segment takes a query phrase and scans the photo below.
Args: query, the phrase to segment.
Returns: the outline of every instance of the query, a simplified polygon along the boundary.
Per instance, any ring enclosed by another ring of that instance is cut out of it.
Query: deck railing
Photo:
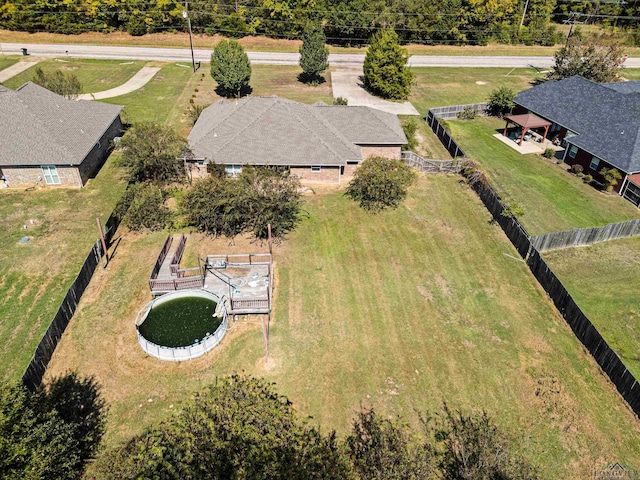
[[[197,276],[189,276],[187,277],[163,280],[153,278],[149,280],[149,285],[152,292],[161,291],[166,291],[183,290],[203,287],[203,277],[199,275]]]
[[[157,278],[157,276],[166,257],[166,256],[170,249],[172,243],[172,239],[171,235],[168,235],[159,254],[150,276],[150,280]]]
[[[242,299],[232,298],[231,301],[232,311],[251,310],[257,310],[264,309],[265,311],[269,309],[269,298],[251,299]]]
[[[170,263],[170,272],[174,275],[178,274],[178,270],[180,269],[181,256],[182,257],[185,247],[187,238],[183,233],[180,237],[179,241],[173,256],[172,257]]]
[[[219,265],[258,265],[263,264],[265,265],[270,264],[271,255],[267,253],[261,253],[257,254],[239,254],[217,255],[207,255],[206,261],[209,266],[215,267]]]

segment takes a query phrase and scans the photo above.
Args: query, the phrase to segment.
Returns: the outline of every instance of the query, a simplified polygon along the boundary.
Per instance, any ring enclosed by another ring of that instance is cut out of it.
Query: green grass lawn
[[[178,129],[186,136],[190,127],[190,121],[187,114],[192,99],[195,104],[208,105],[222,98],[214,92],[217,85],[210,75],[209,64],[204,64],[196,73],[177,64],[155,63],[162,68],[151,81],[141,89],[126,95],[106,100],[108,102],[125,106],[124,115],[125,120],[130,123],[153,122],[168,124]],[[251,95],[275,95],[307,103],[312,103],[321,100],[331,104],[333,100],[329,74],[326,82],[316,87],[309,86],[298,81],[297,76],[301,71],[300,67],[264,65],[253,65],[250,84],[253,90]]]
[[[0,70],[3,70],[16,63],[19,61],[19,57],[10,56],[6,56],[2,55],[4,56],[0,56]]]
[[[0,336],[3,340],[0,350],[0,379],[16,379],[21,376],[44,332],[53,318],[69,286],[74,279],[98,235],[95,217],[100,216],[104,222],[110,213],[123,189],[123,185],[118,182],[119,174],[110,159],[97,177],[89,182],[84,189],[58,188],[47,188],[31,191],[12,189],[0,191],[0,295]],[[26,243],[20,243],[21,238],[26,236],[31,239]]]
[[[58,69],[64,72],[70,72],[77,76],[83,88],[83,93],[93,93],[106,90],[123,84],[142,68],[146,62],[142,61],[107,60],[94,60],[86,59],[82,60],[61,58],[43,61],[10,79],[4,85],[13,89],[17,88],[34,77],[36,68],[41,67],[45,72]]]
[[[413,88],[409,99],[424,118],[429,107],[485,102],[492,91],[501,86],[507,86],[517,92],[531,87],[531,82],[540,76],[534,68],[465,68],[443,67],[421,67],[412,69],[416,74],[416,84]]]
[[[138,345],[133,322],[136,312],[149,300],[148,277],[165,233],[145,235],[126,233],[108,269],[95,276],[74,319],[57,350],[47,374],[49,378],[71,368],[98,379],[111,406],[106,442],[109,446],[141,430],[149,423],[170,414],[191,392],[225,374],[243,371],[276,382],[278,391],[288,396],[302,415],[311,415],[315,424],[344,433],[359,406],[374,406],[384,415],[399,414],[412,425],[418,424],[416,411],[438,411],[445,399],[451,407],[469,410],[486,409],[497,423],[517,436],[525,456],[543,468],[543,478],[587,477],[595,463],[615,459],[640,464],[640,453],[636,447],[638,424],[559,316],[522,262],[509,257],[517,254],[472,191],[455,176],[421,177],[406,203],[397,210],[370,216],[344,197],[342,191],[309,197],[305,209],[309,214],[289,239],[275,250],[276,291],[274,320],[270,330],[270,359],[265,364],[260,317],[242,318],[215,351],[194,361],[175,364],[146,357]],[[263,246],[249,244],[230,246],[227,239],[213,241],[194,234],[189,241],[202,253],[222,253]]]
[[[523,208],[525,214],[519,219],[531,235],[546,233],[577,228],[600,226],[610,223],[640,217],[640,211],[622,198],[614,194],[605,194],[585,184],[578,178],[566,172],[553,162],[538,155],[522,155],[491,136],[504,126],[504,121],[494,118],[485,117],[470,121],[449,121],[448,125],[453,135],[469,157],[478,161],[489,176],[492,184],[508,203],[515,202]]]
[[[596,244],[586,247],[571,248],[543,253],[545,260],[560,279],[581,308],[636,378],[640,380],[640,307],[638,287],[640,283],[640,237],[635,237]]]

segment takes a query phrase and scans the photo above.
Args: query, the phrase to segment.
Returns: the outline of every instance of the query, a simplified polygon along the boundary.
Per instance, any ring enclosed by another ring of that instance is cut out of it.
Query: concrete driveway
[[[366,106],[397,115],[420,115],[410,102],[392,102],[381,99],[370,94],[364,89],[361,78],[363,76],[363,72],[361,68],[350,68],[348,69],[341,69],[331,72],[332,89],[334,98],[342,97],[347,99],[350,106]]]
[[[79,95],[77,99],[80,100],[96,100],[116,97],[130,93],[139,89],[146,85],[160,69],[159,67],[144,67],[133,76],[133,77],[123,84],[117,87],[105,91]]]

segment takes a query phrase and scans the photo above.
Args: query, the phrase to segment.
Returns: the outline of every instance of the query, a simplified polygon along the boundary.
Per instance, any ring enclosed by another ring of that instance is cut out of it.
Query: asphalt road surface
[[[143,60],[191,63],[191,54],[189,49],[171,48],[71,45],[8,43],[0,43],[0,51],[5,54],[21,54],[24,47],[30,55],[39,56],[104,59]],[[553,63],[553,57],[525,56],[442,56],[412,55],[409,60],[409,66],[470,67],[526,67],[549,68]],[[289,65],[297,65],[299,57],[298,53],[264,52],[247,52],[250,60],[254,64]],[[364,54],[331,54],[329,58],[330,64],[337,67],[341,66],[350,67],[363,65]],[[195,62],[206,62],[210,60],[211,50],[194,49]],[[630,68],[640,68],[640,58],[629,58],[624,65]]]

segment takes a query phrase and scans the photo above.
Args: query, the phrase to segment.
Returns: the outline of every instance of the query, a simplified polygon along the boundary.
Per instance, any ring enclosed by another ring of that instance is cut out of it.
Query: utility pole
[[[529,0],[526,0],[522,17],[519,27],[519,31],[522,28],[529,3]]]
[[[571,37],[574,24],[582,24],[585,22],[577,22],[574,18],[580,14],[576,12],[571,11],[568,19],[563,22],[566,23],[570,25],[570,28],[567,36],[565,42],[565,48],[567,47],[570,36]]]
[[[192,32],[190,19],[188,11],[188,3],[189,2],[185,1],[185,11],[183,12],[183,16],[186,20],[187,18],[188,25],[190,44],[191,53],[192,59],[192,66],[194,74],[196,72],[196,68],[194,54],[192,36]]]

